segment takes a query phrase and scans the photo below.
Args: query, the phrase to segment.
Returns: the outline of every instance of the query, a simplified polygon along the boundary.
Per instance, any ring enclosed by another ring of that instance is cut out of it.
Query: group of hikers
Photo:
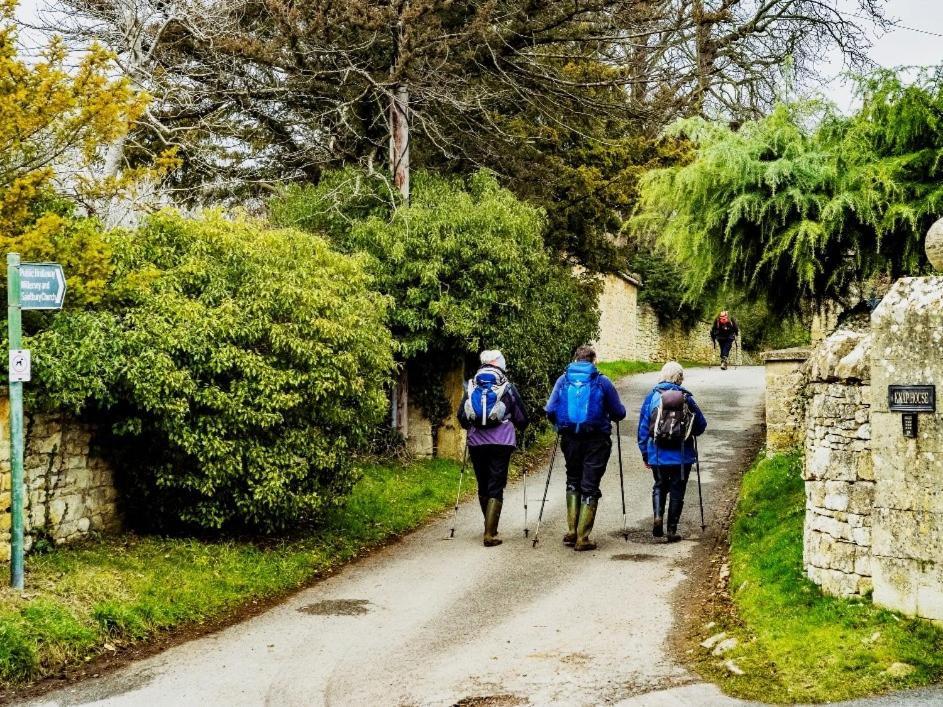
[[[591,536],[601,495],[600,487],[612,450],[612,425],[626,418],[626,409],[612,381],[596,368],[596,352],[591,346],[581,346],[554,386],[543,410],[558,432],[566,469],[567,532],[562,536],[563,544],[581,552],[597,548]],[[681,539],[678,528],[691,469],[697,461],[697,438],[706,430],[707,422],[690,391],[683,387],[684,369],[677,361],[668,361],[661,370],[660,379],[641,404],[636,440],[643,464],[652,474],[653,536],[673,543]],[[518,439],[530,422],[519,392],[508,378],[506,360],[501,351],[489,350],[480,354],[481,367],[467,383],[457,414],[460,425],[467,430],[467,448],[478,484],[479,501],[484,519],[483,544],[489,547],[499,545],[498,528],[511,456]],[[726,369],[732,344],[740,329],[725,310],[716,320],[710,336],[721,345],[721,368]]]
[[[612,450],[612,423],[626,419],[626,409],[612,381],[596,368],[596,351],[590,346],[578,347],[573,360],[556,382],[543,411],[557,430],[566,468],[567,529],[562,542],[580,552],[597,548],[590,537],[601,495],[600,487]],[[683,387],[684,369],[677,361],[669,361],[662,367],[658,384],[646,395],[640,409],[636,440],[643,464],[652,474],[653,536],[673,543],[681,539],[678,528],[691,469],[697,461],[697,438],[706,430],[707,422],[690,391]],[[483,544],[488,547],[499,545],[498,529],[511,456],[530,420],[518,391],[508,378],[505,356],[498,350],[487,350],[480,354],[481,367],[467,383],[457,414],[460,425],[467,430],[467,450],[477,479],[479,500],[484,520]],[[740,332],[736,320],[724,309],[715,320],[709,334],[716,347],[719,343],[722,371],[728,367],[731,349]]]

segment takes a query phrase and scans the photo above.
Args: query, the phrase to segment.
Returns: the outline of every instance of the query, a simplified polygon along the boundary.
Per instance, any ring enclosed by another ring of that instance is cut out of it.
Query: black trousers
[[[717,339],[720,348],[720,352],[721,358],[725,358],[729,357],[730,351],[732,347],[734,341],[733,337],[728,339]]]
[[[587,433],[583,434],[561,433],[560,444],[566,463],[566,491],[579,493],[583,499],[597,499],[601,498],[600,484],[610,458],[612,446],[611,435],[604,433]]]
[[[478,493],[483,512],[489,498],[493,498],[503,502],[504,489],[507,483],[510,459],[515,447],[507,445],[476,445],[468,448],[478,485]]]
[[[664,517],[666,504],[668,508],[667,524],[669,529],[676,530],[683,507],[686,488],[692,467],[691,463],[686,465],[660,466],[652,466],[653,480],[654,480],[652,493],[653,509],[655,517]]]

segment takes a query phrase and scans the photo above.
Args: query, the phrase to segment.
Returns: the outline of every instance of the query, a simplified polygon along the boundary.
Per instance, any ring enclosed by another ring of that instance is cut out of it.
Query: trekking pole
[[[621,434],[619,421],[616,421],[617,443],[617,452],[619,461],[620,486],[622,501],[623,525],[623,536],[626,542],[628,541],[626,508],[624,486],[623,463],[621,449]]]
[[[554,446],[547,474],[544,493],[539,513],[537,525],[535,531],[535,537],[532,543],[532,547],[536,547],[539,540],[539,532],[545,505],[548,493],[552,470],[560,437],[558,433]]]
[[[701,481],[698,446],[697,441],[697,437],[694,437],[695,457],[695,461],[697,476],[701,521],[701,527],[702,533],[705,531],[706,527],[704,516],[703,495],[702,494]]]
[[[462,466],[461,468],[456,501],[453,513],[453,521],[448,539],[454,538],[455,533],[457,516],[461,494],[462,482],[466,467],[468,455],[468,446],[466,442],[463,458]]]
[[[527,486],[527,468],[526,461],[523,470],[523,494],[524,516],[524,533],[526,539],[529,535],[528,520]]]

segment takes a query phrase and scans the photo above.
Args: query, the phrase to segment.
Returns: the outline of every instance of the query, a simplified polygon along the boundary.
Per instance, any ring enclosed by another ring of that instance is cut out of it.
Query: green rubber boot
[[[493,498],[489,498],[487,504],[485,518],[485,529],[483,539],[484,546],[489,547],[496,546],[502,544],[502,540],[497,537],[499,523],[502,506],[502,502]]]
[[[597,547],[596,543],[592,542],[589,537],[593,527],[598,505],[598,499],[583,498],[579,515],[577,530],[577,539],[573,549],[576,551],[586,551],[595,550]]]
[[[578,493],[568,491],[566,495],[567,515],[568,531],[563,538],[563,544],[571,547],[575,544],[577,537],[577,524],[579,516],[580,504],[580,498]]]

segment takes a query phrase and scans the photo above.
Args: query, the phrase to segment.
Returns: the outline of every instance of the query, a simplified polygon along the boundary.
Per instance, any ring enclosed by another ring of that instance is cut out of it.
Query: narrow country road
[[[574,553],[559,542],[565,527],[563,459],[557,454],[538,548],[523,536],[522,484],[508,487],[501,530],[505,543],[494,550],[481,547],[481,517],[475,500],[461,506],[456,539],[446,541],[450,519],[441,520],[304,591],[262,615],[212,635],[176,647],[107,676],[45,696],[35,704],[180,705],[453,705],[459,702],[490,705],[721,704],[728,702],[714,686],[703,684],[669,654],[665,638],[673,622],[672,595],[691,568],[697,543],[709,541],[717,526],[712,497],[722,476],[734,473],[754,456],[763,419],[763,368],[689,370],[686,381],[710,422],[700,446],[705,507],[709,526],[706,539],[700,535],[696,481],[692,478],[682,525],[685,541],[669,546],[650,537],[650,476],[642,466],[634,441],[641,399],[658,377],[652,373],[619,381],[619,390],[631,413],[621,428],[630,542],[622,540],[618,463],[614,453],[606,476],[595,535],[600,547],[593,553]],[[531,538],[545,476],[529,477]]]

